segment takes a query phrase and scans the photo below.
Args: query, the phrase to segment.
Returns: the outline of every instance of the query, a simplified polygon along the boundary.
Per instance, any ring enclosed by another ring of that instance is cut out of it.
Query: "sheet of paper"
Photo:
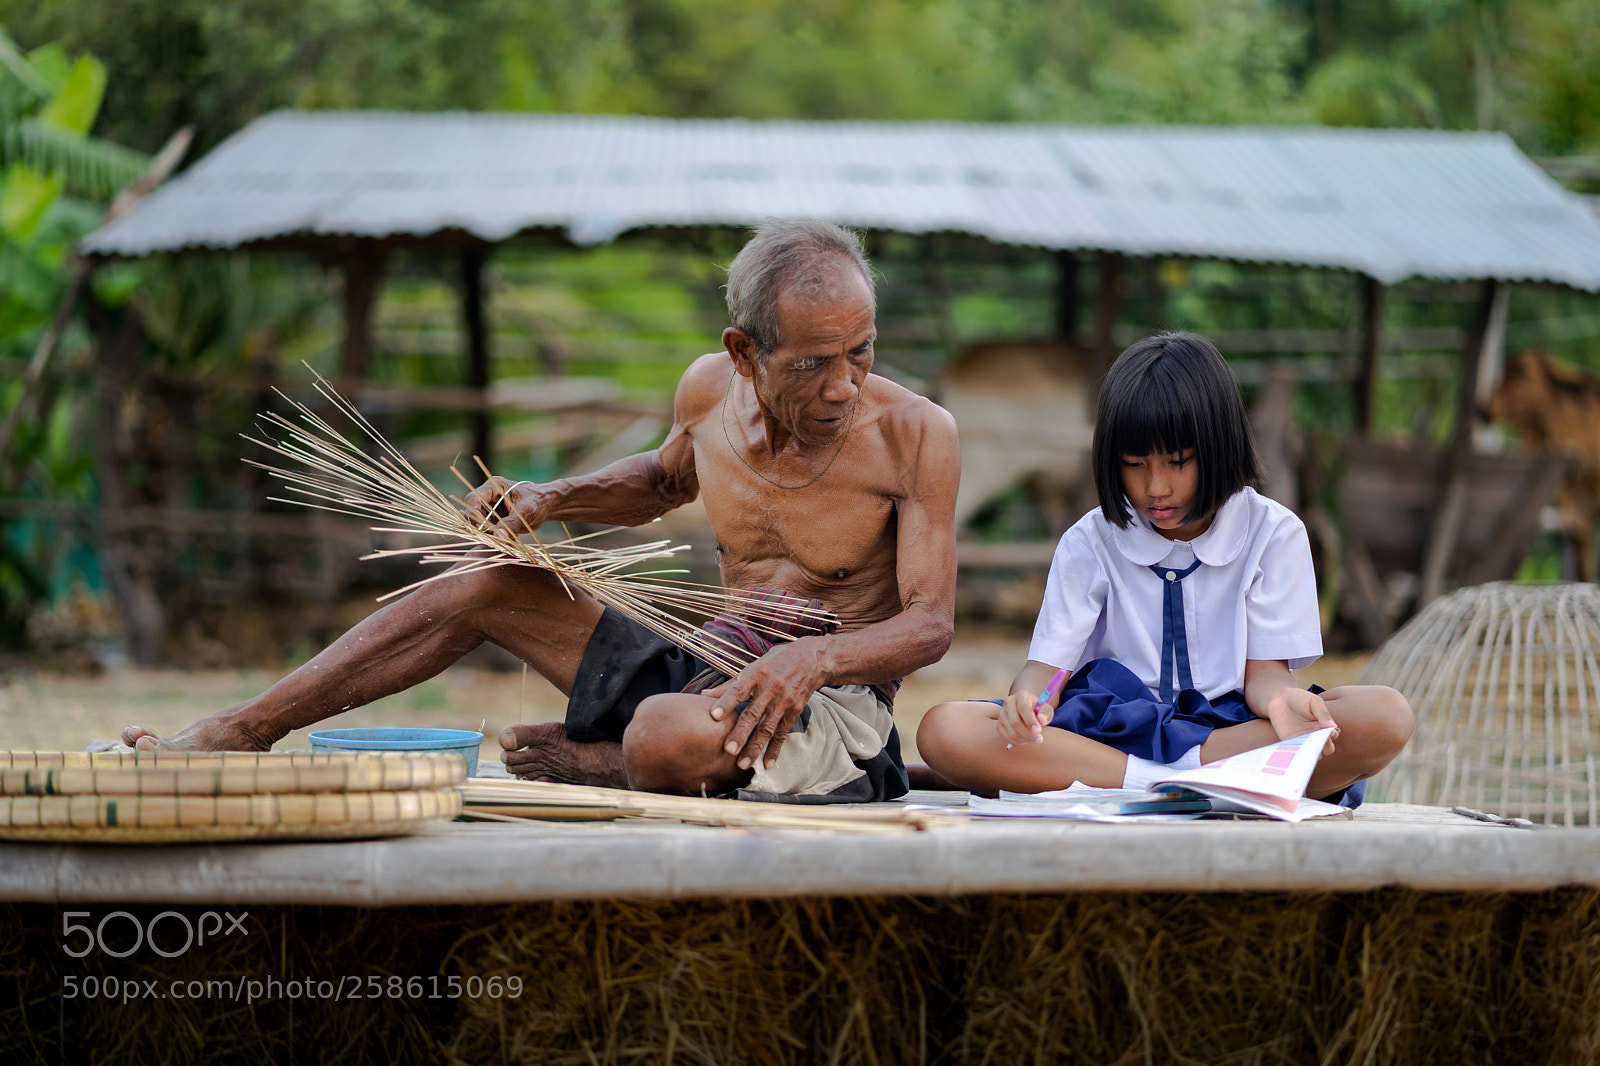
[[[1066,789],[1032,793],[1025,793],[1000,790],[998,799],[1011,801],[1050,803],[1071,802],[1101,802],[1147,800],[1152,793],[1137,789],[1101,788],[1076,783]]]
[[[968,810],[975,814],[992,817],[1019,817],[1050,818],[1117,823],[1136,821],[1167,821],[1190,820],[1201,817],[1201,813],[1175,813],[1121,814],[1118,809],[1125,802],[1150,801],[1151,794],[1140,790],[1100,789],[1075,786],[1070,789],[1035,794],[1002,792],[997,799],[973,795],[969,800]]]
[[[1049,802],[1020,802],[1008,799],[973,796],[969,801],[968,808],[973,814],[988,817],[1035,818],[1111,823],[1183,821],[1202,817],[1199,813],[1118,814],[1114,805],[1109,810],[1101,806],[1083,802],[1062,801]]]

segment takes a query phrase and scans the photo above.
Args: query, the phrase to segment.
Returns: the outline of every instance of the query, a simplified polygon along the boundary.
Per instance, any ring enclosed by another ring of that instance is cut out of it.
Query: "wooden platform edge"
[[[1186,826],[975,826],[871,837],[821,832],[614,825],[600,830],[548,824],[527,827],[458,823],[397,840],[318,844],[159,846],[136,849],[62,845],[0,844],[0,899],[60,903],[211,903],[388,906],[501,903],[583,899],[681,899],[1061,893],[1094,891],[1279,892],[1365,891],[1389,886],[1431,891],[1524,892],[1574,885],[1600,886],[1600,829],[1540,832],[1347,823],[1308,832],[1308,825],[1218,824],[1198,833]]]

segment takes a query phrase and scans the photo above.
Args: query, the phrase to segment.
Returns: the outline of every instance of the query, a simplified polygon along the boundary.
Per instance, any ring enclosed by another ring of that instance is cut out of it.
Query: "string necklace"
[[[726,410],[731,392],[732,385],[739,375],[735,373],[730,376],[722,407],[721,418],[724,435],[732,451],[748,469],[763,481],[778,488],[792,491],[805,488],[815,483],[828,472],[841,453],[850,435],[860,402],[859,396],[852,406],[849,420],[839,445],[825,467],[809,480],[797,485],[785,485],[768,477],[750,463],[743,455],[740,449],[733,441],[727,426]]]

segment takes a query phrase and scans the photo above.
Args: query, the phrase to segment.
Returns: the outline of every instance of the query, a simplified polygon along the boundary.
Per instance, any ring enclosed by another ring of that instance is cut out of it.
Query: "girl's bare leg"
[[[1312,776],[1306,793],[1313,798],[1323,798],[1376,774],[1398,755],[1411,735],[1415,724],[1408,703],[1396,690],[1383,686],[1340,686],[1321,695],[1340,730],[1332,751],[1324,754]],[[1260,719],[1213,731],[1201,749],[1201,762],[1206,763],[1274,743],[1278,738],[1270,722]]]
[[[974,701],[941,704],[929,710],[917,734],[917,747],[932,768],[952,782],[979,794],[994,795],[1000,790],[1039,792],[1069,787],[1075,780],[1097,787],[1120,787],[1126,774],[1127,755],[1107,745],[1051,726],[1044,730],[1044,743],[1018,745],[1008,750],[995,725],[994,704]],[[1322,695],[1341,731],[1333,752],[1324,755],[1310,781],[1307,794],[1315,798],[1325,797],[1377,773],[1398,754],[1410,737],[1414,724],[1408,704],[1396,690],[1381,686],[1341,686]],[[1264,719],[1215,730],[1200,749],[1201,762],[1211,762],[1277,741],[1275,728]]]
[[[1067,788],[1076,780],[1095,787],[1122,787],[1128,756],[1108,745],[1053,727],[1045,727],[1043,743],[1022,743],[1008,749],[995,724],[996,705],[976,700],[936,705],[924,716],[917,733],[917,748],[930,767],[949,781],[978,794],[993,796],[1001,789],[1031,793]]]

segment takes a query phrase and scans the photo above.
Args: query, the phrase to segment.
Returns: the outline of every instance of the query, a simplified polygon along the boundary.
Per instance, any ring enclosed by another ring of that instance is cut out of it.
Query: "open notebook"
[[[1325,728],[1171,775],[1151,784],[1147,790],[1098,789],[1076,784],[1069,789],[1033,794],[1003,792],[996,799],[973,796],[968,807],[975,814],[994,816],[1049,817],[1098,821],[1165,821],[1197,818],[1210,811],[1251,813],[1291,822],[1326,816],[1348,816],[1346,808],[1303,796],[1332,728]]]

